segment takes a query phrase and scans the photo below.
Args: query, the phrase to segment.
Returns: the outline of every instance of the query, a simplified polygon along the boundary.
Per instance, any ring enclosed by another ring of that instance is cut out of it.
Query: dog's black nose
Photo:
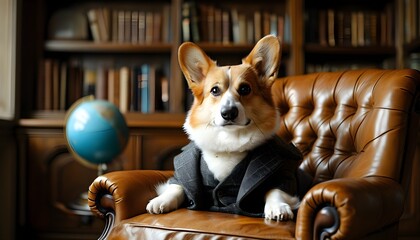
[[[228,121],[233,121],[238,115],[238,108],[235,106],[226,106],[221,109],[221,115],[223,118],[224,119]]]

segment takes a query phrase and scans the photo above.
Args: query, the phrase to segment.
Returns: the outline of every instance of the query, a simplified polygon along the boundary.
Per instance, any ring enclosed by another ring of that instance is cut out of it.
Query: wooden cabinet
[[[22,196],[19,207],[22,215],[19,220],[21,225],[17,235],[23,239],[66,239],[70,238],[79,239],[96,239],[100,235],[104,224],[103,220],[92,216],[88,210],[84,194],[92,181],[96,178],[98,171],[84,165],[78,161],[68,152],[63,134],[63,129],[57,125],[53,126],[45,126],[22,128],[19,131],[20,160],[19,162],[21,178],[20,189]],[[175,127],[132,127],[128,145],[123,154],[108,166],[108,171],[134,169],[171,169],[171,163],[168,159],[181,147],[187,143],[187,138],[179,126]]]
[[[29,238],[39,239],[54,238],[59,238],[65,234],[74,237],[79,236],[83,239],[94,239],[100,232],[103,224],[101,220],[93,218],[89,216],[78,215],[70,210],[70,204],[78,199],[82,193],[86,192],[87,188],[96,175],[96,170],[87,168],[75,160],[67,150],[62,129],[50,128],[45,129],[40,128],[38,129],[21,129],[19,134],[20,158],[19,164],[20,168],[20,205],[19,207],[21,214],[19,221],[21,224],[18,228],[17,237],[22,239]]]

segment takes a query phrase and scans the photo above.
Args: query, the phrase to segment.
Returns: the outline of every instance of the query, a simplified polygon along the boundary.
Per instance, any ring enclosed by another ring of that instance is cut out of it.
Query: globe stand
[[[68,206],[69,208],[74,214],[82,216],[82,222],[85,224],[89,224],[93,221],[92,217],[93,215],[88,204],[88,192],[86,191],[87,192],[82,192],[77,199],[69,203]],[[98,174],[96,175],[100,176],[104,174],[107,170],[108,168],[107,164],[103,163],[102,164],[98,164]]]
[[[108,168],[107,164],[105,163],[100,163],[102,164],[98,164],[98,174],[96,175],[100,176],[104,174],[104,172],[106,172]]]

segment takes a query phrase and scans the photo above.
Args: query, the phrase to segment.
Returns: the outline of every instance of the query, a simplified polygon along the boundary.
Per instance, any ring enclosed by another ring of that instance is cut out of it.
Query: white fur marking
[[[146,207],[147,211],[152,214],[159,214],[168,212],[172,211],[176,209],[181,205],[184,200],[184,191],[181,185],[174,184],[164,183],[156,186],[156,190],[158,194],[158,196],[154,198],[150,201]]]
[[[229,176],[232,171],[237,164],[245,158],[247,152],[226,153],[222,152],[217,153],[208,151],[203,151],[202,153],[205,161],[209,169],[213,174],[215,178],[221,182],[228,176]]]
[[[294,215],[291,209],[297,209],[300,204],[298,197],[293,197],[283,191],[279,189],[271,189],[266,195],[266,201],[264,211],[265,215],[265,219],[270,220],[285,221],[294,219]]]

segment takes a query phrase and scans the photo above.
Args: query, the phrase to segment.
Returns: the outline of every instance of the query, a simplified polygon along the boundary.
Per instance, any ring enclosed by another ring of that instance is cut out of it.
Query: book
[[[356,45],[361,46],[365,46],[365,32],[364,28],[365,28],[364,14],[362,11],[358,11],[357,14],[357,22],[358,28],[357,26],[358,34],[357,32],[358,44]]]
[[[113,10],[112,12],[111,29],[112,29],[111,31],[112,39],[111,37],[112,42],[118,42],[119,27],[118,20],[118,12],[117,10]]]
[[[107,100],[112,103],[116,105],[119,109],[119,106],[115,104],[115,85],[114,87],[115,81],[115,72],[113,68],[109,68],[107,71],[107,86],[108,84],[107,93]]]
[[[271,34],[275,36],[278,36],[279,33],[278,32],[279,29],[278,24],[278,16],[275,14],[269,14],[269,22],[270,22],[269,26],[270,30],[269,29],[269,34]]]
[[[232,10],[231,8],[231,19],[232,31],[232,35],[233,43],[237,43],[236,44],[240,43],[240,33],[239,18],[237,9],[233,8]]]
[[[107,99],[108,91],[108,87],[107,76],[106,71],[107,71],[105,67],[101,65],[99,65],[96,70],[95,92],[95,94],[96,99],[103,99],[103,100]]]
[[[60,64],[59,60],[55,59],[52,62],[52,110],[59,110],[59,102],[60,96],[59,98],[60,90]]]
[[[162,111],[167,112],[169,111],[169,81],[167,77],[163,75],[160,79],[161,91],[161,98],[162,108],[161,106]]]
[[[130,107],[131,111],[138,111],[140,110],[141,102],[141,68],[137,66],[134,66],[131,70],[131,105]]]
[[[209,42],[209,25],[208,21],[209,15],[209,6],[206,4],[200,4],[199,7],[199,17],[200,15],[199,22],[199,26],[201,30],[200,32],[201,34],[201,41],[204,42]]]
[[[254,14],[254,40],[255,42],[262,38],[262,19],[261,12],[257,11],[255,11]]]
[[[125,40],[125,11],[123,10],[119,10],[118,13],[118,41],[119,43],[123,43]]]
[[[119,89],[119,94],[120,98],[119,102],[120,110],[123,114],[129,111],[130,107],[130,96],[131,98],[130,91],[130,71],[129,67],[125,66],[119,69],[119,84],[120,82]]]
[[[213,6],[207,6],[207,24],[208,36],[207,41],[210,42],[215,42],[215,10]]]
[[[197,7],[195,2],[191,2],[189,5],[190,9],[190,28],[192,41],[196,42],[200,42],[201,40],[201,34],[199,30],[199,18],[197,10]]]
[[[357,12],[352,12],[351,15],[351,46],[356,47],[358,46],[358,27]]]
[[[158,68],[154,65],[151,64],[147,66],[149,66],[148,77],[148,85],[147,83],[148,89],[148,103],[149,101],[148,112],[151,113],[152,113],[156,111],[157,99],[156,95],[158,91],[157,85],[156,83],[159,76]]]
[[[112,29],[111,22],[111,10],[108,8],[103,6],[102,11],[104,21],[104,25],[106,30],[106,41],[111,41],[111,34]]]
[[[182,6],[182,13],[181,11],[182,17],[181,23],[182,31],[182,40],[185,41],[191,41],[192,37],[191,39],[190,20],[191,15],[190,12],[190,3],[188,2],[184,2]]]
[[[270,34],[270,14],[268,12],[264,11],[262,14],[262,36],[265,36]]]
[[[145,43],[146,27],[146,13],[142,11],[139,12],[138,21],[138,43],[143,44]]]
[[[342,11],[338,11],[337,13],[336,11],[336,23],[335,21],[336,37],[335,35],[337,45],[344,45],[344,14]]]
[[[222,11],[223,10],[216,8],[214,10],[214,42],[218,43],[222,43],[223,27],[222,28],[223,23],[222,18]]]
[[[277,33],[278,31],[277,35],[283,43],[284,39],[284,23],[285,25],[284,21],[284,17],[282,16],[278,16],[277,22],[278,20],[277,26],[278,28]]]
[[[68,84],[67,77],[67,62],[61,62],[60,69],[60,89],[59,98],[60,96],[59,103],[59,108],[60,110],[64,110],[66,109],[66,105],[67,85]]]
[[[83,69],[81,65],[81,61],[78,59],[70,59],[68,64],[69,68],[68,73],[68,82],[69,82],[68,86],[67,97],[66,106],[67,108],[71,106],[75,101],[83,96]]]
[[[113,104],[119,108],[120,108],[120,83],[119,78],[120,74],[118,69],[113,68],[109,68],[111,69],[108,69],[108,79],[107,77],[108,83],[108,100],[113,103]]]
[[[105,42],[109,41],[109,30],[108,25],[109,27],[108,21],[108,17],[106,8],[96,8],[94,10],[96,14],[98,24],[99,34],[99,38],[101,42]]]
[[[237,43],[242,44],[246,44],[247,42],[247,30],[246,15],[244,14],[238,14],[238,25],[239,39]]]
[[[225,44],[229,44],[230,42],[230,25],[229,12],[227,11],[222,11],[222,43]]]
[[[44,83],[45,81],[44,90],[44,109],[47,110],[52,110],[52,63],[53,59],[45,59],[44,62],[44,79],[45,77]]]
[[[83,96],[94,95],[95,97],[96,83],[96,70],[94,69],[86,69],[84,70],[83,85]]]
[[[172,17],[171,10],[171,6],[167,4],[165,4],[163,8],[162,21],[162,41],[165,43],[171,43],[172,41],[173,31],[172,33],[171,15]]]
[[[140,41],[138,41],[139,33],[138,34],[139,26],[138,28],[139,20],[139,12],[137,11],[132,11],[131,14],[131,42],[132,44],[136,44]]]
[[[162,14],[159,12],[154,12],[153,15],[153,26],[152,41],[155,42],[162,42]]]
[[[44,103],[45,105],[45,99],[44,101],[45,95],[45,59],[43,59],[39,61],[38,68],[38,76],[37,87],[37,91],[36,98],[37,96],[36,103],[36,108],[39,110],[41,110],[45,108]]]
[[[145,41],[148,45],[149,44],[153,43],[154,25],[153,23],[154,19],[154,13],[152,12],[146,12],[146,20],[145,25],[146,23],[145,34]]]
[[[334,46],[336,45],[335,36],[335,13],[333,9],[328,9],[327,12],[327,33],[328,45],[330,46]]]
[[[101,40],[101,34],[100,36],[98,21],[97,12],[95,9],[91,9],[89,10],[88,10],[87,14],[90,28],[92,37],[95,42],[100,42]]]
[[[130,10],[126,10],[125,12],[124,10],[124,42],[128,43],[131,42],[131,12]]]
[[[141,91],[141,102],[140,111],[143,113],[149,113],[149,108],[150,104],[149,99],[149,79],[150,67],[148,64],[144,64],[142,65],[141,66],[141,81],[140,85]]]
[[[252,19],[247,19],[246,25],[247,31],[247,43],[249,44],[253,44],[255,40],[254,39],[255,34],[254,33],[254,23]]]

